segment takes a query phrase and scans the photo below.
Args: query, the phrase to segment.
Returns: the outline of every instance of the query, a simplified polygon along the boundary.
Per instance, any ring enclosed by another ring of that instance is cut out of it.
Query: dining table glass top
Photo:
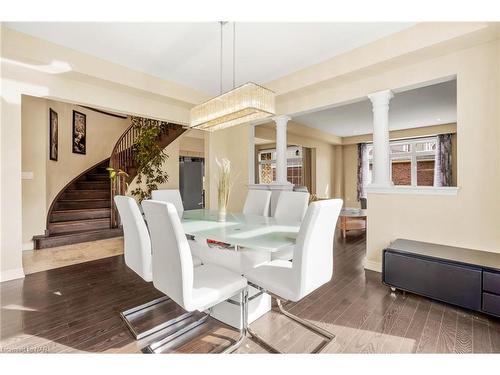
[[[243,247],[256,250],[272,252],[294,245],[298,233],[300,228],[300,223],[268,217],[253,215],[246,215],[242,213],[227,213],[226,221],[222,222],[218,221],[217,211],[205,209],[192,210],[184,211],[182,218],[182,223],[185,233],[196,238],[215,240],[239,247]]]

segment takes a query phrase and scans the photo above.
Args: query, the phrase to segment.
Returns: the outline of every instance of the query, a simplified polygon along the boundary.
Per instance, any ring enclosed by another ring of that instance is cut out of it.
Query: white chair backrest
[[[175,207],[178,213],[179,217],[182,217],[184,208],[180,192],[178,189],[163,189],[159,190],[153,190],[151,199],[157,201],[172,203]]]
[[[286,219],[292,221],[301,222],[305,215],[308,207],[309,199],[309,193],[305,192],[285,191],[281,191],[278,200],[274,213],[274,217],[278,219]]]
[[[193,264],[191,252],[186,236],[184,232],[175,206],[171,203],[149,200],[144,200],[142,204],[150,232],[152,247],[152,261],[153,283],[156,288],[164,293],[186,310],[191,311],[193,282]]]
[[[126,265],[148,282],[152,281],[151,258],[151,242],[148,230],[138,205],[134,199],[130,197],[118,195],[113,198],[116,205],[122,222],[124,235],[124,256]]]
[[[334,237],[336,225],[343,203],[342,199],[330,199],[311,203],[308,208],[298,234],[294,251],[292,267],[294,276],[294,287],[297,300],[302,298],[330,280],[333,273],[333,253]]]
[[[243,214],[249,214],[263,216],[269,216],[269,211],[271,195],[271,191],[265,190],[249,190],[246,199],[243,210]]]

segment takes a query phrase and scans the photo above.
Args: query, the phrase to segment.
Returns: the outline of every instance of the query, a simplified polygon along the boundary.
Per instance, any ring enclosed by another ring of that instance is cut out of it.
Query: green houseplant
[[[168,160],[168,156],[158,143],[161,132],[166,123],[156,120],[137,117],[132,117],[132,125],[136,128],[138,136],[137,136],[133,146],[133,155],[137,170],[137,177],[136,181],[137,185],[130,193],[140,201],[150,198],[152,190],[158,189],[158,185],[162,184],[168,181],[168,174],[163,168],[164,163]]]

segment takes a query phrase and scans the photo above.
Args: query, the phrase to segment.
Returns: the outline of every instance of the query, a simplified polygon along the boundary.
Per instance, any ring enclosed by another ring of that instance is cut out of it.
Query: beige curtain
[[[309,148],[303,147],[302,152],[302,175],[303,173],[302,179],[304,186],[306,186],[309,192],[309,193],[313,194],[312,179],[312,156],[311,149]]]

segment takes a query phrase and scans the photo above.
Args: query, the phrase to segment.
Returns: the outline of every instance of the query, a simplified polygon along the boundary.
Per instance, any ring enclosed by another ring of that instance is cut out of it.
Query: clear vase
[[[227,212],[226,207],[219,207],[218,211],[217,220],[219,222],[225,222],[226,220],[226,214]]]

